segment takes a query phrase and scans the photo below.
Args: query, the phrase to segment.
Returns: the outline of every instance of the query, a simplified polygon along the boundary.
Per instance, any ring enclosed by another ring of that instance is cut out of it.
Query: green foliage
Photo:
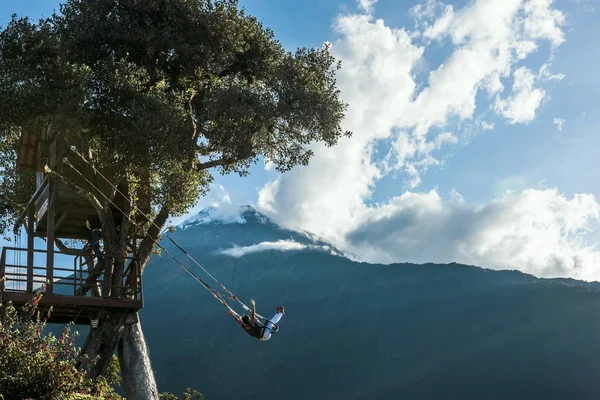
[[[168,392],[162,393],[159,395],[160,400],[200,400],[204,400],[204,396],[198,391],[187,388],[180,399],[175,395]]]
[[[19,141],[19,132],[15,129],[8,128],[4,129],[0,128],[0,233],[8,233],[13,225],[16,215],[23,211],[31,194],[35,189],[35,176],[33,172],[29,171],[18,171],[15,167],[15,162],[17,154],[17,148]],[[9,239],[5,234],[4,239]],[[2,112],[2,108],[0,108],[0,115]]]
[[[0,221],[16,215],[33,192],[32,179],[15,170],[15,141],[22,128],[41,137],[45,132],[50,140],[59,136],[71,143],[96,167],[111,166],[117,173],[115,183],[127,184],[130,197],[138,198],[147,192],[154,210],[167,207],[171,215],[180,215],[194,204],[199,195],[205,194],[213,178],[209,170],[215,167],[223,174],[235,172],[244,177],[252,164],[263,158],[274,163],[280,172],[288,171],[296,165],[306,165],[313,154],[309,146],[318,141],[332,147],[342,135],[351,135],[340,128],[346,107],[340,100],[334,74],[340,67],[326,48],[287,52],[268,29],[238,6],[236,0],[65,0],[57,14],[37,22],[15,16],[0,32],[0,194]]]
[[[123,399],[113,391],[112,385],[119,384],[118,359],[114,358],[106,376],[91,381],[86,379],[84,374],[76,368],[80,350],[72,344],[78,332],[72,332],[72,324],[67,324],[59,338],[44,331],[50,313],[41,317],[38,308],[42,293],[38,293],[22,310],[18,310],[10,303],[0,306],[0,392],[8,399],[14,398],[79,399],[99,399],[114,400]]]

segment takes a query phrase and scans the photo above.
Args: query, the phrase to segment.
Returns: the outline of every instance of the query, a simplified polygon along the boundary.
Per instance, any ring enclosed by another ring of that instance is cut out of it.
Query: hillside
[[[172,237],[243,299],[256,298],[259,313],[269,316],[280,302],[287,308],[280,331],[266,344],[250,337],[227,315],[223,307],[166,255],[152,259],[144,276],[145,304],[141,317],[160,391],[180,392],[187,385],[199,388],[209,399],[246,400],[269,397],[290,400],[317,399],[532,399],[599,398],[600,388],[597,379],[600,368],[600,296],[598,285],[566,280],[542,280],[518,272],[489,270],[463,265],[373,265],[349,261],[327,245],[302,234],[282,229],[251,208],[243,207],[238,214],[217,215],[219,210],[207,210],[180,226]],[[166,247],[202,277],[202,271],[165,241]]]

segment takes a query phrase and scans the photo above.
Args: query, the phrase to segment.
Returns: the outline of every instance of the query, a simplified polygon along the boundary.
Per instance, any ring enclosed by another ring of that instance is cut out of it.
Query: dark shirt
[[[249,325],[245,325],[245,329],[248,334],[252,336],[260,339],[262,336],[264,331],[264,327],[258,323],[255,322],[254,326]]]

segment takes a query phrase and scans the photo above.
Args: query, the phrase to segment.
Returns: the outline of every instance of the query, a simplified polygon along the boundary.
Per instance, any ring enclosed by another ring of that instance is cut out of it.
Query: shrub
[[[78,399],[98,399],[115,400],[123,398],[114,392],[113,385],[118,385],[120,380],[118,362],[114,356],[108,375],[95,380],[86,379],[84,373],[75,368],[81,350],[72,344],[78,333],[73,331],[73,323],[67,324],[59,337],[44,331],[51,311],[42,318],[37,308],[42,295],[39,291],[20,311],[16,309],[11,302],[0,306],[0,392],[4,400],[32,398],[57,399],[61,398]]]
[[[73,323],[67,324],[59,337],[43,332],[52,310],[42,317],[37,307],[42,297],[41,290],[30,301],[18,311],[10,301],[5,305],[0,304],[0,400],[40,399],[107,400],[124,400],[113,388],[120,386],[121,380],[118,358],[114,355],[106,375],[95,380],[86,379],[85,374],[75,367],[82,351],[73,344],[78,332],[73,332]],[[203,394],[189,388],[184,391],[181,400],[204,400]],[[160,400],[180,400],[176,395],[166,392],[160,394]]]

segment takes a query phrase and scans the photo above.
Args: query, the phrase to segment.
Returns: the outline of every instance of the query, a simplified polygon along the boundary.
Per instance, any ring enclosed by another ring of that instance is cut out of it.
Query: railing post
[[[27,293],[32,295],[33,291],[33,274],[34,252],[34,225],[35,213],[34,206],[30,205],[27,211]]]
[[[79,288],[83,288],[83,275],[82,264],[83,256],[80,256],[78,257],[79,261]]]
[[[5,274],[5,270],[6,252],[6,248],[3,248],[0,257],[0,300],[2,300],[2,295],[4,291],[5,285],[5,280],[4,282]]]
[[[139,298],[143,308],[143,292],[142,277],[140,261],[138,259],[136,262],[136,273],[137,277],[136,282],[136,286],[139,285]]]
[[[46,273],[46,278],[49,283],[46,290],[46,294],[51,296],[53,293],[53,286],[54,254],[54,244],[55,234],[54,230],[55,226],[55,204],[54,199],[55,183],[52,178],[49,182],[48,201],[46,230],[47,232],[47,250]]]
[[[75,297],[77,290],[77,260],[79,257],[80,256],[75,256],[75,257],[73,260],[73,270],[74,274],[73,275],[73,294]]]

